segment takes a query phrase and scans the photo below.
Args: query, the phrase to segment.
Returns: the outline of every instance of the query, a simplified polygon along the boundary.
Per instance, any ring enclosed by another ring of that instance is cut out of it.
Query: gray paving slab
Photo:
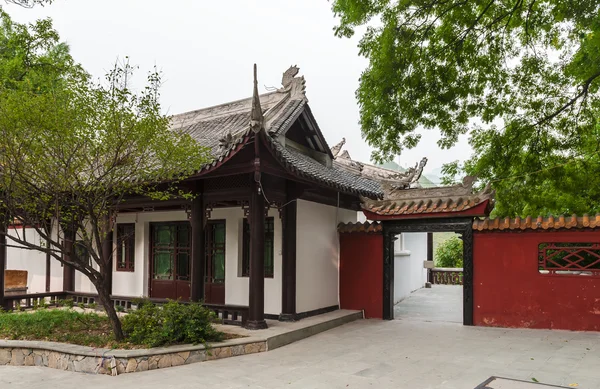
[[[35,367],[0,367],[0,388],[50,389],[55,388],[67,389],[116,387],[120,389],[143,388],[397,388],[423,389],[473,389],[490,377],[494,376],[533,382],[532,377],[545,384],[588,389],[600,389],[600,334],[579,332],[465,327],[457,323],[402,320],[387,321],[359,320],[269,352],[115,377],[90,375]]]
[[[416,290],[403,300],[395,305],[394,310],[394,319],[399,320],[438,321],[459,323],[463,323],[463,301],[462,286],[458,285],[432,285],[432,288],[424,288]]]

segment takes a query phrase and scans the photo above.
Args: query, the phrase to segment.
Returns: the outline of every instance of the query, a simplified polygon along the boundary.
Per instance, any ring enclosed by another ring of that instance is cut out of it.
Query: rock
[[[98,371],[98,374],[107,375],[105,374],[110,374],[110,373],[106,368],[102,367],[100,367]]]
[[[49,355],[47,351],[45,351],[42,355],[42,366],[49,366],[48,363],[48,355]]]
[[[48,356],[48,361],[47,366],[51,368],[58,369],[60,356],[58,353],[54,352],[50,352]]]
[[[125,373],[126,366],[124,360],[120,359],[117,359],[117,372],[119,375]]]
[[[260,352],[260,344],[258,343],[249,343],[251,344],[247,344],[243,347],[245,347],[245,354],[248,354]]]
[[[34,360],[34,355],[32,354],[28,354],[24,359],[24,365],[27,366],[33,366],[35,365]]]
[[[233,356],[237,356],[242,355],[245,353],[245,349],[244,345],[239,345],[231,347],[231,352]]]
[[[171,366],[179,366],[185,364],[185,359],[180,355],[179,355],[180,353],[176,354],[172,354],[171,357]]]
[[[62,370],[68,370],[70,360],[68,355],[62,354],[60,357],[59,361],[58,368]]]
[[[202,350],[197,350],[199,351],[195,351],[191,352],[189,357],[187,358],[185,363],[187,364],[201,362],[205,361],[207,359],[206,355],[206,351]]]
[[[185,351],[187,352],[179,352],[178,355],[185,361],[189,358],[190,354],[190,351]]]
[[[11,360],[10,364],[13,366],[23,366],[24,362],[24,356],[21,350],[19,349],[13,349],[11,354]]]
[[[267,350],[267,344],[266,342],[262,342],[260,343],[259,344],[259,352],[266,352]]]
[[[95,373],[98,367],[99,363],[98,359],[94,357],[84,357],[80,359],[76,357],[72,362],[73,370],[77,372],[91,373]]]
[[[151,356],[148,361],[148,370],[153,370],[158,368],[158,366],[159,356]]]
[[[4,348],[0,348],[0,365],[6,365],[10,363],[12,357],[11,350],[11,349]]]
[[[137,365],[136,372],[146,371],[149,370],[149,363],[147,359],[146,360],[142,360],[138,361]]]
[[[136,371],[138,364],[136,359],[134,358],[130,358],[127,363],[125,370],[126,373],[131,373]]]
[[[27,356],[31,354],[32,353],[32,349],[21,349],[22,352],[24,356]]]
[[[37,354],[39,355],[34,355],[34,365],[37,366],[44,366],[43,362],[43,358],[42,355]]]
[[[158,368],[164,368],[172,366],[172,360],[171,355],[167,354],[161,356],[158,362]]]

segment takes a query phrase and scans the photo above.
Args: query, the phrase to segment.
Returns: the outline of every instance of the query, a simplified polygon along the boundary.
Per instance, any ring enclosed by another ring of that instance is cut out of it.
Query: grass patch
[[[40,309],[35,311],[23,312],[6,312],[0,313],[0,339],[52,341],[93,347],[115,349],[127,349],[144,348],[148,346],[148,342],[132,342],[130,338],[125,342],[116,342],[108,319],[105,315],[94,313],[83,313],[70,309]],[[212,334],[216,335],[215,340],[238,338],[239,336],[232,334],[223,333],[213,330]],[[178,342],[164,343],[164,345],[177,344]]]

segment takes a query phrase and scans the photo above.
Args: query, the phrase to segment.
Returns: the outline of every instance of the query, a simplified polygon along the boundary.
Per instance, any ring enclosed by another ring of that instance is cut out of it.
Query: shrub
[[[223,339],[223,334],[215,329],[212,324],[215,314],[198,303],[182,304],[175,301],[171,301],[161,306],[148,302],[138,304],[138,308],[122,318],[123,329],[128,339],[131,343],[143,345],[149,347],[156,347],[180,343],[205,344],[211,341],[219,341]]]
[[[463,243],[461,239],[457,236],[453,236],[440,244],[436,250],[436,267],[455,268],[462,268],[463,264]]]

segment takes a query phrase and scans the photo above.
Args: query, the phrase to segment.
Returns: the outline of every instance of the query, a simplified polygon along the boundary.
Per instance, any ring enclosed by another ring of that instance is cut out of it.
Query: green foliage
[[[38,310],[34,312],[18,313],[0,313],[0,338],[5,338],[17,340],[45,340],[101,347],[105,346],[114,340],[110,332],[110,328],[107,317],[88,313],[84,314],[70,310],[53,309],[55,310]]]
[[[169,130],[169,118],[161,113],[160,96],[161,75],[156,71],[149,74],[146,87],[138,93],[130,89],[128,81],[135,69],[126,61],[115,65],[103,81],[95,81],[72,57],[66,44],[61,42],[49,19],[26,25],[15,23],[0,8],[0,167],[0,204],[4,223],[16,219],[24,225],[34,226],[40,239],[33,240],[23,234],[7,236],[11,243],[48,253],[56,260],[71,266],[89,278],[99,292],[101,301],[110,301],[107,284],[110,260],[108,253],[102,253],[97,250],[112,229],[111,221],[116,208],[126,196],[139,195],[160,199],[185,197],[186,192],[176,184],[194,173],[211,158],[207,150],[189,136]],[[67,231],[73,234],[87,256],[70,255],[62,241]],[[117,337],[123,337],[112,304],[103,304],[112,318]],[[62,234],[50,233],[53,220],[58,221]]]
[[[458,236],[454,236],[439,244],[435,252],[435,266],[445,268],[463,268],[463,242]]]
[[[73,308],[74,304],[74,303],[73,299],[59,299],[57,303],[58,306],[61,307],[66,307],[70,309]]]
[[[189,343],[196,344],[223,340],[223,334],[217,331],[212,324],[215,319],[215,314],[198,303],[183,304],[172,300],[161,306],[146,301],[139,304],[137,309],[129,313],[122,319],[124,332],[132,343],[144,345],[148,347],[155,347],[181,343]]]
[[[438,129],[441,133],[438,147],[448,148],[455,144],[461,134],[467,134],[475,154],[465,164],[448,166],[447,173],[475,174],[483,181],[490,181],[497,192],[497,214],[508,216],[543,213],[600,212],[600,129],[598,123],[600,100],[600,23],[597,0],[570,2],[562,0],[475,0],[471,1],[419,0],[334,0],[332,7],[340,22],[334,33],[347,38],[359,27],[367,26],[359,45],[360,53],[370,61],[362,75],[357,93],[363,134],[368,143],[376,148],[372,158],[379,161],[390,159],[405,147],[412,148],[419,143],[418,129]]]
[[[125,308],[121,305],[117,305],[116,307],[116,311],[119,312],[124,312],[125,310]]]

